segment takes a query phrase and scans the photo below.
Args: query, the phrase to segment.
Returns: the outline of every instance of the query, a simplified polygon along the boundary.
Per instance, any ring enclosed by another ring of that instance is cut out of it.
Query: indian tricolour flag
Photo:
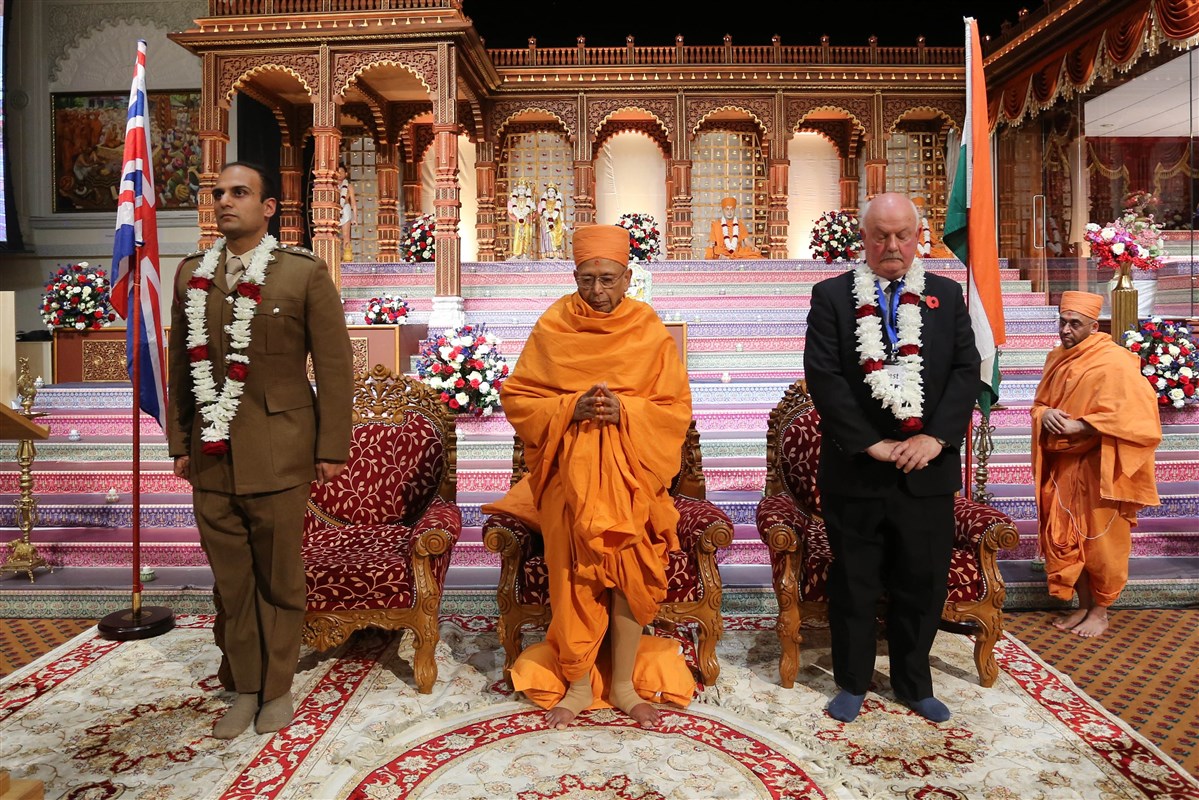
[[[966,18],[966,118],[962,137],[960,158],[950,196],[943,239],[968,270],[968,307],[977,347],[982,358],[981,378],[984,385],[978,403],[984,414],[989,414],[991,406],[998,398],[1000,379],[998,347],[1006,342],[996,232],[993,177],[983,63],[977,24],[973,18]]]

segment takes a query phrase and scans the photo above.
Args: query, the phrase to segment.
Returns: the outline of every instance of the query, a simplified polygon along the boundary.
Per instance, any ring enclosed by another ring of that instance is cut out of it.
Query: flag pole
[[[121,203],[132,207],[132,216],[127,221],[133,226],[132,247],[121,253],[120,234],[114,242],[114,272],[118,267],[118,257],[128,258],[129,295],[132,300],[132,309],[125,308],[127,322],[126,345],[132,391],[132,599],[130,608],[108,614],[96,626],[104,638],[119,640],[139,640],[161,635],[174,628],[174,615],[170,609],[162,606],[143,606],[140,559],[141,438],[140,434],[142,343],[149,345],[150,337],[143,334],[143,327],[148,324],[142,312],[143,255],[146,249],[146,236],[151,234],[155,238],[153,251],[157,259],[156,223],[143,225],[148,215],[154,213],[152,206],[154,193],[145,90],[145,66],[146,42],[139,40],[130,99],[130,112],[123,157],[121,189]],[[161,348],[161,329],[152,337],[156,347]],[[117,229],[122,227],[122,210],[118,210]],[[150,201],[146,202],[145,191],[150,192]],[[138,173],[131,179],[131,167]]]
[[[106,638],[117,640],[137,640],[156,637],[174,628],[174,616],[172,610],[163,606],[143,606],[140,559],[140,474],[141,470],[140,427],[141,402],[140,383],[142,354],[140,328],[144,322],[141,312],[141,244],[136,246],[132,261],[130,279],[132,283],[132,312],[126,323],[135,335],[127,337],[127,348],[132,348],[131,366],[132,402],[132,501],[131,537],[132,551],[132,595],[130,608],[108,614],[97,625],[98,631]]]

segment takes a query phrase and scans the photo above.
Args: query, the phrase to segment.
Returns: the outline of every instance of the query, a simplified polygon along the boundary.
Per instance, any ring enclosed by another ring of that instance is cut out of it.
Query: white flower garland
[[[193,390],[204,424],[201,436],[207,453],[217,455],[228,451],[229,425],[237,413],[250,361],[246,351],[251,341],[251,322],[261,298],[260,288],[265,282],[268,263],[273,259],[272,252],[278,245],[277,240],[268,233],[255,248],[243,257],[245,268],[240,284],[227,299],[233,304],[233,323],[224,327],[230,338],[230,351],[225,359],[231,363],[219,395],[216,390],[212,358],[208,351],[207,299],[225,242],[222,238],[207,252],[188,284],[184,312],[188,323],[187,346],[191,363]]]
[[[857,349],[865,378],[873,396],[901,422],[912,419],[908,429],[918,430],[922,425],[923,406],[922,345],[922,323],[920,307],[925,285],[925,274],[921,261],[916,258],[904,278],[904,295],[913,295],[915,299],[904,303],[901,295],[897,313],[897,335],[896,352],[905,351],[897,357],[900,365],[900,379],[896,387],[884,366],[886,351],[884,344],[881,311],[878,305],[874,273],[863,263],[854,269],[854,297],[858,314],[856,322]]]
[[[730,235],[729,221],[722,218],[721,226],[724,244],[726,249],[730,251],[736,251],[739,241],[739,222],[735,217],[732,221],[732,230]]]

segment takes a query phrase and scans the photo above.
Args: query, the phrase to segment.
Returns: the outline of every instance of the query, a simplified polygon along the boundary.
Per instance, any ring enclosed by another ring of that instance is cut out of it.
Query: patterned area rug
[[[1006,630],[1068,676],[1090,696],[1145,735],[1192,774],[1199,777],[1199,709],[1195,705],[1199,682],[1195,666],[1199,661],[1199,609],[1133,609],[1117,608],[1110,614],[1111,626],[1103,637],[1088,639],[1062,633],[1051,625],[1060,612],[1051,611],[1006,613]]]
[[[303,654],[296,680],[297,721],[273,737],[248,733],[228,743],[210,738],[211,725],[233,699],[218,686],[209,617],[182,617],[176,630],[155,639],[122,643],[103,641],[91,630],[0,682],[0,768],[46,782],[46,797],[97,800],[105,798],[516,798],[530,800],[549,798],[907,798],[914,800],[1049,798],[1199,798],[1199,784],[1153,746],[1085,696],[1015,639],[999,645],[1000,679],[992,690],[978,687],[968,639],[940,634],[934,652],[936,691],[956,713],[947,724],[930,724],[891,700],[884,657],[878,661],[877,689],[857,722],[843,726],[821,711],[833,691],[825,633],[809,631],[797,688],[783,691],[777,684],[777,644],[771,618],[730,617],[720,648],[722,676],[686,710],[665,710],[662,730],[643,732],[615,711],[587,712],[567,731],[547,731],[540,712],[507,694],[501,681],[501,654],[491,617],[450,617],[443,620],[437,656],[440,677],[431,695],[419,695],[412,684],[410,639],[366,631],[329,655]]]

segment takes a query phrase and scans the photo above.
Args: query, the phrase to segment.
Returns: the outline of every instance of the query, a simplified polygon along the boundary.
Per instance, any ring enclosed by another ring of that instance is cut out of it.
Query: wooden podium
[[[23,439],[40,440],[47,439],[50,434],[49,429],[35,423],[30,419],[19,413],[5,406],[0,405],[0,441],[18,441]]]

